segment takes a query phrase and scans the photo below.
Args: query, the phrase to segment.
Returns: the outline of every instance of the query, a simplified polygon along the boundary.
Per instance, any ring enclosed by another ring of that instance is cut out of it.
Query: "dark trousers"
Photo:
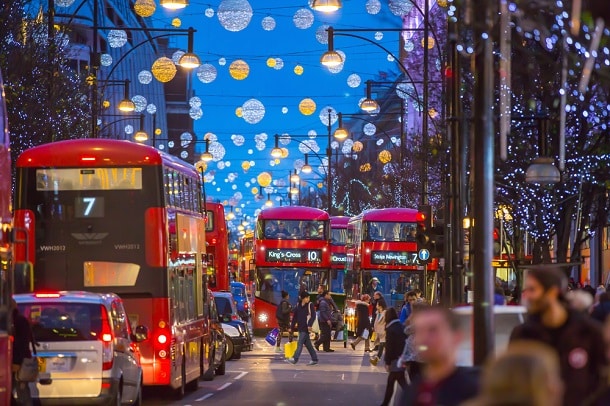
[[[423,364],[419,362],[414,361],[410,361],[408,362],[407,363],[407,369],[411,383],[412,382],[421,374],[423,368]]]
[[[385,346],[385,342],[380,342],[379,345],[378,349],[377,358],[381,359],[382,357]]]
[[[320,336],[317,341],[316,339],[315,345],[316,347],[320,345],[322,345],[324,351],[328,351],[330,349],[331,333],[331,326],[327,325],[329,324],[325,322],[321,322],[319,323],[320,329]]]
[[[291,341],[292,337],[290,337],[289,326],[289,325],[281,323],[280,323],[278,327],[280,332],[277,338],[276,345],[279,348],[281,344],[282,337],[284,332],[288,332],[289,336],[289,341]]]
[[[23,382],[17,381],[16,376],[16,372],[12,372],[12,377],[13,393],[11,397],[11,405],[20,406],[32,406],[33,404],[30,391],[29,386],[27,382]]]
[[[406,388],[406,383],[405,374],[404,370],[402,371],[392,371],[388,373],[387,384],[384,399],[381,406],[388,406],[394,392],[395,381],[399,384],[403,390]]]

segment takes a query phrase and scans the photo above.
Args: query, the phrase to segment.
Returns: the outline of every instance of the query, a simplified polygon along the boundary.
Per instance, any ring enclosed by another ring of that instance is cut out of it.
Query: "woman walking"
[[[394,388],[396,381],[403,389],[406,387],[405,370],[404,366],[399,363],[399,359],[403,350],[405,344],[406,336],[395,309],[392,307],[385,310],[386,330],[386,337],[385,354],[384,358],[386,371],[388,372],[387,384],[382,406],[388,406],[394,392]]]
[[[368,294],[364,294],[359,301],[356,302],[356,309],[355,311],[357,320],[356,333],[356,339],[350,344],[353,350],[355,350],[357,345],[364,340],[365,342],[365,352],[370,352],[370,342],[371,326],[369,316],[369,303],[370,297]]]
[[[423,364],[419,361],[418,352],[413,341],[414,336],[411,322],[413,315],[420,309],[428,305],[424,302],[418,302],[412,304],[412,312],[405,324],[404,332],[406,337],[405,344],[399,360],[399,364],[406,368],[408,373],[410,382],[413,382],[415,378],[421,374]]]
[[[374,356],[370,358],[370,363],[375,366],[378,362],[382,355],[385,347],[386,337],[386,319],[385,317],[387,306],[384,300],[379,300],[377,303],[377,307],[376,318],[374,322],[374,330],[376,337],[375,341],[375,345],[378,345],[378,353]]]

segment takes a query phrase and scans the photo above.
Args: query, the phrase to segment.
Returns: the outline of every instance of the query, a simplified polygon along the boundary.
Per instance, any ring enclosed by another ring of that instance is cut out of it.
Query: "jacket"
[[[369,334],[371,328],[369,316],[369,307],[368,303],[361,301],[356,301],[356,307],[355,311],[357,320],[356,331],[356,337],[362,336],[365,329],[369,329]]]
[[[401,357],[401,363],[412,362],[420,362],[417,350],[416,350],[414,342],[413,328],[410,324],[405,327],[404,331],[406,338],[405,343]]]
[[[560,329],[550,330],[543,326],[539,316],[530,316],[526,322],[514,328],[509,341],[522,340],[533,340],[541,342],[550,346],[556,350],[559,356],[562,379],[568,388],[564,394],[564,406],[581,406],[591,394],[596,393],[603,384],[603,372],[607,365],[603,335],[600,324],[594,320],[577,312],[569,310],[567,322]]]
[[[24,316],[15,308],[12,313],[14,333],[12,364],[21,365],[24,359],[32,357],[31,349],[34,341],[31,327],[28,319]]]
[[[386,327],[385,316],[386,312],[385,310],[380,313],[378,313],[374,322],[374,330],[380,342],[385,342],[386,340]]]
[[[331,320],[332,309],[330,303],[326,299],[322,298],[318,303],[319,303],[318,312],[319,310],[319,323],[326,323],[330,320]]]
[[[304,306],[300,303],[298,303],[294,310],[294,312],[291,324],[291,330],[294,330],[296,324],[298,332],[308,332],[308,328],[312,327],[314,322],[316,318],[316,314],[313,303],[310,302]]]
[[[410,303],[407,302],[402,306],[401,311],[399,317],[400,322],[404,325],[411,313],[411,308]]]
[[[284,326],[288,326],[290,323],[290,314],[292,307],[287,299],[282,299],[278,306],[276,313],[276,318],[279,325]]]
[[[404,368],[397,367],[397,360],[401,355],[405,344],[406,336],[403,330],[403,328],[399,320],[395,319],[388,323],[385,329],[386,331],[386,342],[384,358],[385,364],[390,366],[390,371],[399,371]]]
[[[479,373],[478,369],[457,367],[454,372],[443,380],[437,383],[432,391],[434,399],[431,403],[437,406],[459,406],[464,402],[473,398],[477,395],[479,388]],[[408,406],[415,405],[422,388],[426,384],[421,375],[414,379],[411,385],[407,385],[401,395],[396,398],[401,400],[395,405]]]

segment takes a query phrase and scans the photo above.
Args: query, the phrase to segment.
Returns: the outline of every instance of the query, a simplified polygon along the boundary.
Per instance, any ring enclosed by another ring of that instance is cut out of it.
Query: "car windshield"
[[[226,297],[220,297],[216,296],[214,297],[217,310],[219,315],[231,315],[235,313],[230,300]]]
[[[231,287],[231,293],[235,296],[245,296],[245,292],[243,288],[241,287],[240,287],[235,286]]]
[[[78,303],[44,303],[36,302],[34,303],[25,303],[19,304],[19,310],[30,322],[35,340],[40,342],[97,340],[100,336],[102,327],[102,312],[106,310],[100,304]]]
[[[332,245],[342,246],[346,246],[347,234],[347,229],[345,228],[333,228],[331,231],[331,241]]]

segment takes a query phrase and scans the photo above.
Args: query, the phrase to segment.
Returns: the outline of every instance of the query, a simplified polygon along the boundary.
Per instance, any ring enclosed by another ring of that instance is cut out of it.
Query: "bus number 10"
[[[319,253],[316,251],[308,251],[307,254],[307,260],[310,262],[319,262]]]

